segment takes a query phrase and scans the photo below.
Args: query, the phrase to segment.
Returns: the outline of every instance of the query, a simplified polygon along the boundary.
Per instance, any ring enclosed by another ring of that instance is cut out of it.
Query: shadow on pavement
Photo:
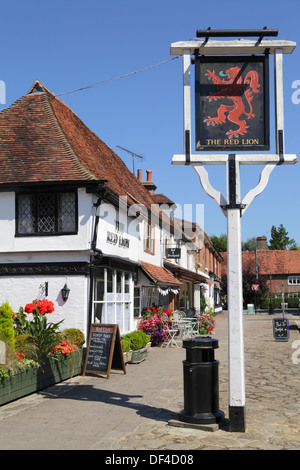
[[[49,399],[66,399],[72,400],[101,402],[107,405],[112,405],[119,406],[136,410],[137,414],[143,417],[159,421],[167,422],[172,419],[177,419],[178,414],[167,409],[143,404],[138,402],[131,401],[131,399],[144,397],[141,395],[129,395],[100,389],[96,388],[92,385],[75,385],[77,386],[65,384],[63,388],[63,393],[59,394],[51,393],[44,391],[39,394],[44,395]]]

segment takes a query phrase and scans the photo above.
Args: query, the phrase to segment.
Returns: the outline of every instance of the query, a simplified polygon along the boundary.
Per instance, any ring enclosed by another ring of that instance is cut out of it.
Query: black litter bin
[[[184,409],[179,414],[179,420],[184,422],[198,424],[207,424],[222,423],[225,413],[219,410],[218,362],[214,357],[214,351],[218,347],[218,340],[210,337],[197,337],[183,340],[183,347],[186,348],[186,360],[183,361],[184,387]]]

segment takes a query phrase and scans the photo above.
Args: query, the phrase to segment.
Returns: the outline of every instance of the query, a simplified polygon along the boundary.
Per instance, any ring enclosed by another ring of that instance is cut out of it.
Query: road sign
[[[252,284],[252,288],[254,291],[258,291],[260,285],[258,284]]]

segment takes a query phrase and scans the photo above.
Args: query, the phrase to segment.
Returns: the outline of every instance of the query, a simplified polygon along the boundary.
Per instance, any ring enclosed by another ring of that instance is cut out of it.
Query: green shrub
[[[142,348],[143,347],[145,347],[150,341],[151,336],[146,334],[142,331],[137,331],[134,333],[136,333],[141,337],[143,344]]]
[[[266,298],[264,299],[260,299],[260,308],[263,309],[268,309],[269,307],[270,302],[270,298]],[[277,309],[281,308],[281,304],[282,300],[281,298],[272,298],[273,307]]]
[[[64,329],[63,333],[68,341],[70,342],[68,343],[74,344],[80,348],[82,347],[85,342],[85,338],[83,333],[81,330],[74,328]]]
[[[123,346],[123,342],[125,347],[127,347],[127,343],[129,339],[130,342],[130,349],[128,350],[136,350],[144,348],[146,345],[150,340],[150,336],[141,331],[134,331],[122,337],[122,348]],[[123,351],[125,352],[126,351],[123,347]]]
[[[137,331],[130,333],[130,339],[131,349],[133,350],[137,350],[143,348],[143,340],[140,334],[138,334],[138,331]]]
[[[39,352],[37,348],[35,339],[32,335],[28,334],[20,334],[22,335],[18,335],[15,339],[15,348],[17,352],[25,354],[26,359],[38,360],[39,354]]]
[[[292,298],[287,298],[286,300],[288,304],[288,308],[297,308],[299,304],[299,298],[297,297],[290,297]]]
[[[130,338],[129,338],[125,336],[121,338],[121,343],[123,352],[129,352],[131,349]]]
[[[6,343],[7,351],[7,360],[10,360],[12,358],[15,348],[15,338],[13,322],[13,312],[11,308],[7,302],[1,305],[0,310],[0,340]]]

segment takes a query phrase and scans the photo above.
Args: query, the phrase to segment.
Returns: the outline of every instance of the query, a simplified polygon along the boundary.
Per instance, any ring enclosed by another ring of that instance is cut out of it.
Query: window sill
[[[74,231],[76,232],[64,232],[46,233],[31,233],[27,234],[19,233],[15,233],[15,238],[34,237],[42,237],[51,236],[49,237],[56,236],[62,236],[73,235],[77,235],[78,233],[78,231]]]
[[[152,255],[155,255],[155,252],[149,251],[151,250],[144,249],[144,252]]]

